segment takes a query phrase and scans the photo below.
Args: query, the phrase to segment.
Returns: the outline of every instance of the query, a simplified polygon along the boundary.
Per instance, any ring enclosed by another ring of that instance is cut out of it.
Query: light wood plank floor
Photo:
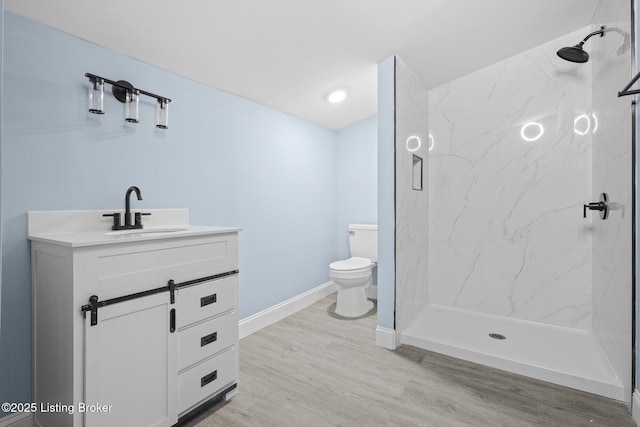
[[[224,426],[489,426],[636,426],[623,404],[608,399],[407,346],[391,351],[378,347],[374,343],[376,313],[354,320],[339,319],[333,313],[335,302],[334,294],[295,314],[244,339],[240,342],[240,378],[238,395],[228,403],[222,403],[192,420],[188,425],[201,427]]]

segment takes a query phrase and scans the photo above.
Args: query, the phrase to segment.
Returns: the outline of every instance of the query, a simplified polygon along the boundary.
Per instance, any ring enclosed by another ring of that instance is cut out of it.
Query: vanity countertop
[[[189,213],[187,209],[144,209],[152,215],[144,217],[143,229],[115,231],[111,231],[112,219],[101,216],[106,213],[123,212],[118,210],[104,211],[32,211],[27,213],[28,228],[27,235],[28,240],[50,243],[70,247],[81,247],[116,244],[185,237],[228,233],[240,231],[239,227],[228,227],[198,226],[189,224]]]

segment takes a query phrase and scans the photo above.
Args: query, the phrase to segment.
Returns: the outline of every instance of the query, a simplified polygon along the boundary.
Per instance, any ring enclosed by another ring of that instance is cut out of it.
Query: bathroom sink
[[[117,230],[105,233],[110,236],[131,235],[145,235],[159,233],[163,234],[183,231],[187,231],[188,227],[184,226],[182,227],[177,226],[173,227],[151,227],[140,229]]]

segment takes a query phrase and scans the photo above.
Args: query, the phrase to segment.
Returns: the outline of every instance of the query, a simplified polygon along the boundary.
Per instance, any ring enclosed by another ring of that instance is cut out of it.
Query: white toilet
[[[377,225],[365,224],[349,224],[349,242],[351,258],[331,263],[329,274],[334,283],[338,284],[338,293],[335,313],[344,317],[359,317],[369,312],[374,306],[373,302],[367,299],[367,293],[372,281],[372,270],[377,262]]]

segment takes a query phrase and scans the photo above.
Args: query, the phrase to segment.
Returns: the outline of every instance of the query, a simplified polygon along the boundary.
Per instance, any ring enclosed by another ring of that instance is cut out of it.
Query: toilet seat
[[[336,261],[330,264],[330,269],[336,271],[348,271],[365,270],[370,268],[373,264],[370,259],[366,258],[358,257],[352,257],[348,259]]]

